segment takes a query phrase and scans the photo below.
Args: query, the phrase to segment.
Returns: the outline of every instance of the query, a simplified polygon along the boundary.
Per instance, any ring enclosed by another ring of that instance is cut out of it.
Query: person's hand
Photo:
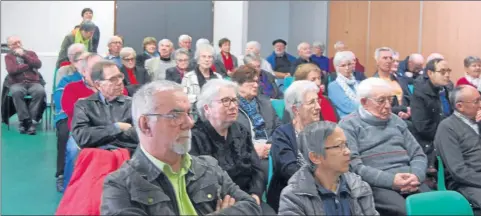
[[[291,73],[286,73],[284,77],[284,78],[292,76],[289,74]]]
[[[263,144],[254,144],[254,147],[256,152],[259,157],[259,158],[263,159],[265,154],[265,145]]]
[[[264,147],[264,152],[263,156],[264,158],[268,158],[271,146],[271,144],[265,144]]]
[[[125,131],[131,128],[132,126],[131,124],[122,122],[117,122],[118,125],[121,131]]]
[[[476,122],[480,122],[481,120],[481,110],[478,110],[475,120]]]
[[[23,49],[22,48],[18,48],[14,50],[15,54],[19,56],[23,56],[25,53]]]
[[[400,111],[398,114],[399,117],[403,119],[408,119],[410,116],[411,115],[405,112]]]
[[[223,198],[225,199],[220,199],[217,201],[216,212],[220,211],[220,210],[228,208],[235,204],[235,199],[228,195],[227,195]]]
[[[413,193],[414,192],[418,191],[420,183],[418,177],[416,175],[412,174],[408,175],[410,176],[404,176],[405,180],[409,182],[408,183],[405,187],[401,188],[401,192]]]
[[[411,174],[409,173],[397,173],[394,178],[393,185],[393,189],[398,190],[399,190],[409,185],[410,181],[408,181]]]
[[[255,194],[250,195],[255,199],[257,204],[260,205],[260,198]]]
[[[411,115],[411,108],[409,107],[407,107],[407,113],[410,117]]]

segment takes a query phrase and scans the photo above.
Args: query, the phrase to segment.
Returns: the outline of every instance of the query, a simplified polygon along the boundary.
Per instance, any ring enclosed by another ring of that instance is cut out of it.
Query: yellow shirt
[[[179,209],[180,215],[198,215],[189,197],[186,189],[186,185],[185,176],[190,168],[191,166],[191,157],[189,154],[185,154],[182,160],[182,166],[179,173],[173,171],[170,165],[164,163],[153,156],[149,153],[140,145],[140,148],[150,161],[166,175],[172,185],[174,190],[176,194],[176,199]]]

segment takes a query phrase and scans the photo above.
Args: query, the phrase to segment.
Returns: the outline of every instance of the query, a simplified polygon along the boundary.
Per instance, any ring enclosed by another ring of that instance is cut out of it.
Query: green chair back
[[[446,191],[445,179],[444,172],[444,168],[442,160],[440,157],[441,156],[437,156],[438,165],[437,180],[437,190],[440,191]]]
[[[406,200],[406,210],[408,216],[413,215],[473,215],[473,211],[469,203],[464,196],[459,193],[455,191],[434,191],[430,192],[427,192],[415,194],[408,196]]]
[[[284,111],[285,107],[284,100],[280,99],[272,99],[271,101],[272,105],[275,110],[278,117],[282,120],[283,118]]]

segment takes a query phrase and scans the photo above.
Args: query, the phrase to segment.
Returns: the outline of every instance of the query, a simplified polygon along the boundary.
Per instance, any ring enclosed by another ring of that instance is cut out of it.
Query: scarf
[[[90,40],[89,39],[85,40],[81,34],[81,32],[79,29],[75,34],[74,43],[79,43],[84,44],[84,45],[87,51],[89,48],[89,44]]]
[[[354,76],[351,76],[351,78],[347,78],[341,74],[339,73],[337,73],[336,83],[337,81],[338,83],[343,90],[347,97],[353,101],[358,102],[359,102],[359,100],[356,94],[358,84]]]
[[[478,92],[481,88],[481,78],[474,78],[467,74],[466,73],[465,77],[468,82],[475,86],[478,90]]]
[[[246,112],[249,117],[252,121],[253,127],[255,134],[254,139],[267,139],[267,136],[265,130],[265,122],[263,118],[257,110],[257,102],[255,98],[250,101],[251,102],[247,101],[244,97],[239,96],[240,100],[239,101],[239,105],[242,110]]]
[[[199,66],[197,66],[194,71],[195,71],[195,75],[196,74],[199,86],[200,87],[202,87],[207,81],[203,74],[200,71]],[[206,79],[213,79],[217,78],[216,74],[215,76],[213,70],[210,69],[209,72],[209,77]]]
[[[276,98],[275,92],[274,89],[275,88],[271,85],[273,84],[269,82],[268,77],[261,72],[260,75],[260,80],[259,84],[263,94],[268,96],[272,99]]]
[[[322,119],[325,121],[328,121],[336,123],[338,122],[338,118],[337,117],[336,112],[332,105],[326,97],[324,96],[322,91],[319,91],[318,96],[319,100],[319,104],[321,108],[320,112],[321,112]]]
[[[233,59],[232,58],[230,53],[227,53],[221,52],[221,54],[223,61],[225,67],[227,71],[233,71],[234,69]]]

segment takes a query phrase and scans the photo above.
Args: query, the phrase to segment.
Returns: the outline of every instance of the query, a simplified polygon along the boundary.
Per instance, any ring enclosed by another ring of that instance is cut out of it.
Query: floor
[[[6,124],[2,124],[1,131],[1,215],[53,215],[61,198],[62,194],[57,192],[55,186],[56,156],[56,138],[55,131],[51,129],[47,131],[39,126],[36,136],[20,134],[17,129],[18,122],[15,120],[8,132]],[[15,115],[11,120],[15,119]]]

